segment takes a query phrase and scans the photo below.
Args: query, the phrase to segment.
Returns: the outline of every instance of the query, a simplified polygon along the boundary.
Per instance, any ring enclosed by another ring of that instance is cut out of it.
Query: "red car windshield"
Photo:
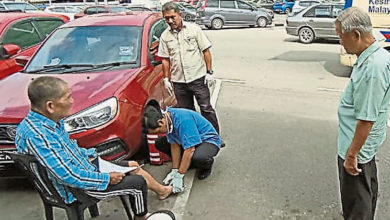
[[[88,67],[92,67],[112,63],[126,63],[134,66],[139,63],[142,28],[133,26],[90,26],[88,27],[81,27],[61,28],[56,30],[50,37],[40,48],[27,67],[25,72],[34,72],[42,70],[42,72],[64,72],[64,70],[50,67],[62,66],[66,66],[66,69],[73,68],[80,69]]]

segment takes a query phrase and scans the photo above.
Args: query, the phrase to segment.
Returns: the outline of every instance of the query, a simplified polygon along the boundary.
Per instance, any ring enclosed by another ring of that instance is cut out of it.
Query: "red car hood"
[[[74,101],[72,109],[72,113],[75,113],[117,94],[119,88],[126,82],[134,78],[139,70],[138,68],[136,69],[117,70],[94,73],[66,74],[43,74],[54,76],[65,80],[71,88]],[[40,74],[32,74],[16,73],[0,81],[0,124],[11,123],[19,123],[27,114],[30,108],[30,103],[27,94],[27,88],[32,79],[44,75]]]

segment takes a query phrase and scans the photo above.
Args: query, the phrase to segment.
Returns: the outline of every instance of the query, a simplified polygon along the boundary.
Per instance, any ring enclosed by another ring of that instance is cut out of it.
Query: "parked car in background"
[[[306,8],[312,5],[321,3],[323,1],[317,0],[299,0],[297,1],[296,1],[292,9],[292,15],[298,14],[300,12]]]
[[[292,10],[293,7],[295,3],[295,0],[276,0],[272,8],[273,11],[276,12],[289,14]]]
[[[268,25],[272,24],[272,19],[270,15],[264,11],[256,8],[243,1],[237,0],[203,0],[198,4],[197,11],[196,23],[200,25],[204,25],[210,29],[220,29],[224,26],[242,26],[246,25],[253,26],[265,27]]]
[[[247,3],[251,5],[253,7],[257,8],[258,10],[262,10],[270,15],[273,20],[274,17],[274,12],[272,10],[264,8],[258,4],[254,3],[256,2],[248,1]]]
[[[145,6],[139,5],[126,5],[128,6],[124,6],[130,11],[152,11],[152,9],[144,7]]]
[[[272,8],[274,4],[274,0],[254,0],[253,2],[258,6],[263,7],[261,8],[265,8],[271,10],[272,10]]]
[[[131,4],[133,4],[142,5],[143,7],[151,9],[153,11],[160,11],[163,3],[163,1],[159,0],[131,0]]]
[[[47,39],[26,65],[24,71],[11,75],[0,82],[0,92],[2,96],[0,100],[0,165],[9,164],[0,168],[0,175],[13,167],[13,163],[1,154],[2,150],[14,150],[15,128],[26,115],[30,107],[27,95],[27,88],[32,79],[42,76],[54,76],[65,80],[71,89],[74,100],[72,111],[72,115],[64,119],[66,130],[70,133],[70,137],[78,142],[78,145],[87,148],[96,148],[99,155],[107,160],[114,161],[130,158],[140,150],[142,144],[146,144],[146,139],[142,127],[142,114],[146,106],[159,104],[164,108],[176,104],[175,98],[165,89],[163,81],[164,75],[162,71],[161,58],[156,56],[159,44],[159,37],[168,26],[160,13],[150,12],[135,12],[128,14],[99,14],[92,16],[87,16],[68,23],[55,30]]]
[[[344,5],[339,3],[322,4],[316,5],[311,6],[299,13],[293,16],[289,16],[286,20],[286,30],[288,34],[295,36],[299,36],[299,40],[303,43],[311,43],[314,39],[318,38],[333,39],[339,39],[335,29],[335,21],[338,15],[340,14],[344,7]]]
[[[0,11],[0,80],[18,71],[23,70],[21,66],[17,65],[16,60],[17,56],[31,56],[36,50],[41,41],[42,41],[57,27],[69,21],[68,17],[52,14],[13,12],[1,13]]]
[[[82,9],[81,7],[68,5],[53,5],[46,7],[44,11],[49,13],[66,15],[67,16],[71,19],[69,20],[74,20],[74,15],[80,12]]]
[[[51,5],[47,3],[37,3],[39,4],[34,4],[34,6],[36,6],[39,10],[43,10],[47,7]]]
[[[129,11],[130,10],[125,7],[120,5],[100,5],[96,6],[89,6],[85,8],[85,9],[74,15],[74,19],[76,19],[82,17],[86,15],[89,15],[103,13],[116,13]]]
[[[177,4],[182,14],[182,18],[186,21],[195,21],[196,15],[196,8],[193,6],[187,3],[183,2],[178,2],[175,4]]]
[[[4,1],[0,1],[0,11],[13,10],[19,10],[22,12],[28,12],[39,13],[43,13],[43,12],[33,5],[27,2],[22,2]]]

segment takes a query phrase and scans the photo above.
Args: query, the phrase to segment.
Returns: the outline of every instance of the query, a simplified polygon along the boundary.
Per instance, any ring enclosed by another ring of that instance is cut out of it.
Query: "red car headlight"
[[[65,129],[70,133],[72,133],[87,130],[104,124],[108,122],[114,118],[117,112],[118,106],[117,98],[113,97],[97,104],[77,113],[70,116],[64,119],[65,125]]]

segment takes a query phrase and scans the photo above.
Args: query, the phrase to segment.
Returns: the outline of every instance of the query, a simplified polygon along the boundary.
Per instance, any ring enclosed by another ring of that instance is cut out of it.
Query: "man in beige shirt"
[[[212,65],[212,60],[210,51],[211,43],[198,25],[191,23],[183,22],[180,11],[175,3],[169,2],[163,5],[162,10],[163,15],[169,27],[162,33],[160,40],[158,55],[164,59],[162,61],[164,76],[165,74],[164,83],[169,92],[173,92],[171,82],[173,83],[173,87],[178,104],[178,107],[195,110],[194,103],[194,95],[200,108],[202,116],[209,120],[219,134],[219,126],[215,111],[211,105],[210,100],[210,92],[207,84],[214,84]]]

